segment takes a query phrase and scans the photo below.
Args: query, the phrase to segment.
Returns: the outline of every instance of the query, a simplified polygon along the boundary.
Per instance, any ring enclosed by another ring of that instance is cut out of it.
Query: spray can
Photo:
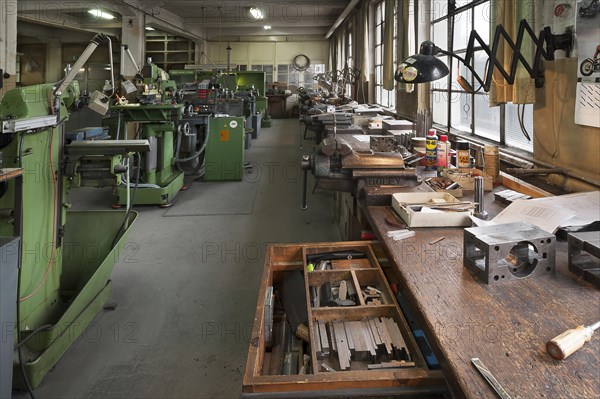
[[[448,159],[450,151],[450,145],[447,135],[440,135],[439,140],[437,146],[437,165],[440,170],[448,167]]]
[[[426,147],[425,158],[426,170],[437,170],[437,154],[438,140],[435,129],[430,129],[426,138]]]

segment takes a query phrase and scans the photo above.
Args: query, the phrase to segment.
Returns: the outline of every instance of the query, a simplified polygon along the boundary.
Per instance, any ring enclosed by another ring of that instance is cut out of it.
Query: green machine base
[[[125,246],[125,242],[131,226],[137,217],[135,212],[130,213],[128,225],[112,249],[111,244],[121,225],[125,212],[121,211],[69,211],[63,246],[69,250],[63,253],[62,295],[65,299],[63,304],[57,303],[56,307],[61,308],[56,313],[50,329],[43,331],[32,337],[22,349],[23,353],[25,373],[31,386],[37,387],[48,372],[75,341],[86,329],[111,296],[111,286],[110,277],[116,260]],[[19,365],[15,362],[13,373],[15,387],[25,388]]]
[[[180,172],[172,175],[170,179],[166,181],[164,185],[161,185],[155,188],[151,187],[138,187],[134,200],[133,205],[158,205],[165,206],[170,204],[173,199],[182,188],[184,184],[184,172]],[[127,190],[125,186],[122,185],[117,188],[118,204],[121,205],[126,205],[127,199]],[[133,191],[133,186],[130,190]]]

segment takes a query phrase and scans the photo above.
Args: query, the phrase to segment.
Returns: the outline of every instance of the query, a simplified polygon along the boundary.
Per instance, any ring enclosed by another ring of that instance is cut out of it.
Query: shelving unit
[[[193,64],[195,60],[195,45],[193,41],[179,36],[161,35],[159,36],[153,35],[146,38],[146,56],[151,57],[154,63],[168,72],[170,69],[183,69],[186,64]]]

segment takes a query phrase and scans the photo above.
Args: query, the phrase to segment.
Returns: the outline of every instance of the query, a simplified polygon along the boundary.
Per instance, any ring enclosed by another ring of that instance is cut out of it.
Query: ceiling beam
[[[307,0],[300,2],[297,0],[258,0],[234,1],[222,0],[221,2],[217,2],[210,0],[197,0],[193,1],[185,0],[171,0],[167,1],[164,1],[164,7],[169,8],[177,8],[187,6],[189,7],[192,2],[194,7],[203,6],[217,8],[220,4],[224,7],[241,7],[273,5],[286,5],[309,6],[320,6],[324,8],[330,7],[334,7],[342,9],[347,5],[348,0]]]
[[[335,22],[335,18],[323,18],[315,19],[311,17],[301,17],[297,18],[292,22],[288,22],[281,20],[264,20],[260,21],[234,20],[223,19],[223,22],[218,18],[189,17],[184,19],[186,24],[201,24],[206,27],[218,27],[222,26],[223,29],[227,29],[243,27],[263,27],[263,25],[269,25],[273,27],[280,27],[285,28],[322,26],[329,27]]]
[[[215,20],[239,23],[250,22],[256,22],[273,23],[278,22],[288,24],[293,24],[299,20],[311,20],[317,24],[321,20],[334,21],[344,8],[343,6],[339,7],[321,3],[314,5],[306,5],[305,2],[290,4],[273,4],[236,2],[233,4],[212,2],[212,4],[200,5],[196,4],[188,9],[184,6],[177,7],[170,3],[166,8],[177,14],[182,15],[186,18],[195,18],[200,22],[206,22]],[[249,8],[250,4],[258,4],[262,9],[264,15],[261,19],[257,19],[249,13]]]
[[[324,40],[323,36],[326,32],[326,28],[318,28],[309,30],[302,28],[292,28],[278,29],[274,28],[268,31],[255,29],[234,28],[232,29],[227,29],[222,32],[224,37],[227,36],[284,36],[307,35],[320,35],[320,40]],[[219,30],[207,30],[207,40],[218,40],[219,36]]]
[[[144,14],[146,19],[146,24],[149,24],[156,28],[171,32],[189,39],[199,41],[207,40],[202,35],[202,31],[197,27],[193,27],[193,29],[186,29],[184,19],[180,16],[173,13],[163,8],[157,7],[144,7],[144,3],[133,0],[114,0],[128,6],[136,12]]]
[[[335,22],[331,27],[325,36],[325,39],[329,39],[329,38],[334,32],[342,23],[345,19],[352,11],[358,4],[361,0],[351,0],[348,4],[344,10],[339,16]]]

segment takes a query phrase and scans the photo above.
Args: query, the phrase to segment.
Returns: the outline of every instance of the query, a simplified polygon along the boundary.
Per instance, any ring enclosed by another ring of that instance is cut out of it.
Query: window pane
[[[288,65],[279,64],[277,67],[277,72],[278,70],[277,77],[277,81],[281,83],[287,83],[288,81]]]
[[[485,3],[475,7],[474,13],[474,28],[486,44],[489,44],[490,27],[491,15],[490,17],[491,8],[489,3]]]
[[[486,53],[482,50],[475,52],[474,57],[474,68],[476,72],[483,81],[485,78],[485,73],[486,63],[488,58]],[[478,89],[480,85],[476,80],[472,81],[473,77],[469,69],[467,69],[465,65],[461,63],[458,63],[460,71],[460,75],[462,76],[473,86],[474,90]],[[452,75],[455,82],[456,80],[456,69],[457,61],[455,61],[453,67],[453,73]]]
[[[451,123],[452,127],[464,132],[472,133],[472,97],[470,94],[464,93],[452,93],[451,98]],[[456,84],[454,84],[452,89],[457,89],[460,87]]]
[[[447,125],[447,114],[448,116],[447,107],[447,97],[446,93],[435,91],[432,94],[432,101],[433,105],[432,118],[433,122],[441,124],[445,126]]]
[[[433,0],[432,3],[432,8],[431,12],[433,16],[433,20],[437,19],[448,14],[448,0]]]
[[[519,148],[533,153],[533,105],[525,105],[524,116],[523,121],[526,129],[532,141],[528,141],[522,131],[520,126],[517,114],[519,107],[521,112],[523,112],[523,105],[506,104],[505,108],[506,114],[506,127],[505,136],[507,145]],[[551,144],[547,144],[550,151],[554,150]]]
[[[448,49],[448,38],[447,23],[445,20],[440,22],[433,25],[433,40],[435,44],[443,49]]]
[[[418,51],[415,47],[415,37],[416,33],[415,29],[414,18],[409,18],[408,31],[408,54],[414,54]],[[415,16],[415,2],[410,0],[409,5],[409,16]]]
[[[467,46],[472,24],[472,10],[470,9],[455,16],[453,50],[458,50],[465,49]]]
[[[488,95],[475,95],[475,107],[476,111],[475,116],[475,134],[484,137],[497,141],[500,139],[500,107],[489,107],[488,102]]]

